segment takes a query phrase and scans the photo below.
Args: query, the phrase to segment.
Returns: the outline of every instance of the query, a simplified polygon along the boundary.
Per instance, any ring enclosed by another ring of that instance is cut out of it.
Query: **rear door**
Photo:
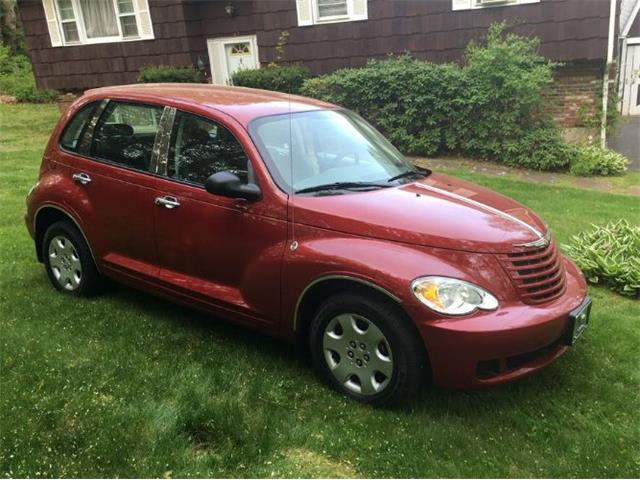
[[[156,275],[158,271],[154,235],[153,214],[156,182],[155,169],[154,145],[164,109],[160,106],[110,100],[94,120],[79,149],[80,155],[75,158],[73,177],[79,187],[83,189],[88,206],[85,206],[84,221],[91,222],[94,234],[95,249],[100,255],[101,266],[125,277]]]

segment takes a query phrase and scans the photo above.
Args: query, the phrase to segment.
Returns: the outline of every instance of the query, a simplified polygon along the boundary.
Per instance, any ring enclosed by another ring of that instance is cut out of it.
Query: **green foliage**
[[[640,226],[631,224],[626,220],[622,219],[615,222],[611,222],[603,226],[592,225],[592,229],[571,237],[569,245],[562,245],[565,250],[582,270],[589,282],[596,284],[602,284],[617,292],[626,295],[640,297]]]
[[[0,93],[3,94],[14,96],[18,102],[41,103],[53,101],[57,98],[57,91],[46,89],[41,90],[36,87],[31,64],[29,59],[26,55],[14,53],[10,47],[0,43]]]
[[[268,90],[290,93],[299,93],[303,83],[310,77],[310,72],[306,67],[299,65],[280,65],[272,64],[263,68],[257,69],[246,69],[237,71],[232,78],[233,85],[238,86]]]
[[[606,176],[621,175],[626,171],[629,160],[625,157],[617,152],[594,145],[595,146],[580,146],[575,148],[575,155],[572,160],[570,169],[571,173],[580,176],[595,176],[593,175]]]
[[[455,148],[455,138],[452,126],[456,113],[456,106],[451,100],[462,97],[465,83],[461,69],[452,64],[438,65],[421,61],[406,55],[382,61],[371,60],[364,68],[338,70],[332,74],[308,80],[303,87],[302,94],[341,105],[359,113],[378,128],[397,146],[408,154],[434,154],[448,144]]]
[[[438,153],[456,153],[499,161],[507,164],[545,170],[568,168],[571,149],[562,139],[559,131],[545,111],[544,90],[553,81],[552,73],[556,64],[537,54],[539,41],[505,32],[506,23],[491,25],[485,44],[472,43],[467,47],[464,65],[434,64],[418,60],[408,55],[370,62],[364,68],[339,70],[335,73],[305,81],[301,94],[338,104],[356,111],[369,120],[406,154],[431,155]]]
[[[191,66],[148,65],[141,67],[137,82],[140,83],[204,83],[204,76],[195,68]]]
[[[554,127],[532,129],[518,139],[505,141],[502,151],[502,161],[509,166],[549,171],[560,170],[566,170],[570,163],[571,159],[575,154],[576,147],[563,140],[558,129]]]
[[[3,477],[196,478],[210,477],[285,478],[403,477],[634,478],[640,477],[638,422],[638,359],[640,302],[595,286],[588,290],[594,301],[590,326],[573,351],[551,367],[527,379],[496,388],[467,392],[429,387],[418,393],[407,408],[374,409],[342,397],[321,383],[285,343],[117,284],[100,297],[87,299],[61,294],[51,287],[41,265],[35,259],[32,241],[24,226],[24,196],[37,177],[43,149],[60,114],[54,105],[0,105],[0,147],[2,208],[0,212],[0,470]],[[634,221],[637,197],[488,176],[469,169],[464,177],[517,199],[542,214],[561,243],[593,222],[604,224],[623,215]]]

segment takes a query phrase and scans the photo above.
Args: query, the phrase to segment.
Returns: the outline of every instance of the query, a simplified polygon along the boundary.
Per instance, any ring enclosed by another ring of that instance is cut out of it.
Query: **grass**
[[[591,327],[575,348],[545,371],[522,381],[479,392],[449,391],[428,387],[404,409],[378,410],[349,401],[328,390],[294,354],[291,346],[120,286],[97,299],[74,299],[54,292],[37,260],[23,222],[24,197],[37,176],[42,150],[57,115],[54,106],[0,105],[0,256],[0,476],[7,477],[257,477],[358,477],[638,477],[640,473],[640,372],[638,356],[640,341],[640,303],[597,287],[590,290],[595,302]],[[638,224],[638,198],[570,188],[548,186],[462,173],[458,174],[516,198],[540,212],[562,241],[589,225],[621,217]]]

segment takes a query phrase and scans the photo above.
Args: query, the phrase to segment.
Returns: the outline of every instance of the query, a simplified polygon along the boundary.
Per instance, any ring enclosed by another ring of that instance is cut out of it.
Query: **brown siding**
[[[38,86],[66,91],[83,90],[100,86],[135,82],[140,66],[147,64],[160,64],[189,65],[193,63],[185,19],[185,6],[181,0],[149,0],[155,36],[154,40],[61,47],[52,48],[46,24],[43,6],[41,0],[19,0],[19,8],[25,31],[29,54],[33,62]]]
[[[421,58],[437,62],[459,60],[468,41],[481,37],[492,22],[503,20],[512,22],[523,21],[512,28],[516,33],[539,36],[542,40],[541,53],[556,60],[591,60],[605,58],[608,23],[608,2],[600,0],[547,0],[534,4],[453,12],[450,0],[369,0],[369,21],[320,25],[298,28],[294,0],[276,0],[232,1],[236,8],[236,15],[230,19],[223,12],[228,0],[195,1],[190,0],[149,0],[156,39],[147,41],[86,46],[51,48],[40,0],[20,0],[20,8],[39,85],[61,89],[82,89],[95,86],[135,81],[138,68],[145,63],[164,63],[180,65],[194,63],[198,55],[207,58],[206,43],[207,38],[249,34],[257,34],[261,63],[267,63],[275,59],[275,46],[282,31],[288,31],[290,35],[285,54],[285,61],[306,63],[315,74],[330,72],[338,68],[363,65],[368,58],[382,58],[389,54],[408,51]]]

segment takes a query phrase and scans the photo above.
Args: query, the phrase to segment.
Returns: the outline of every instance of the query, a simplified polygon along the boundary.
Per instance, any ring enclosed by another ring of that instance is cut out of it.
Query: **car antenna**
[[[295,235],[295,207],[294,200],[295,196],[294,185],[294,168],[293,155],[292,132],[291,90],[291,89],[289,89],[288,96],[288,117],[289,139],[289,151],[290,173],[290,182],[289,205],[291,213],[290,217],[291,219],[291,240],[290,249],[293,253],[297,250],[298,246]]]

